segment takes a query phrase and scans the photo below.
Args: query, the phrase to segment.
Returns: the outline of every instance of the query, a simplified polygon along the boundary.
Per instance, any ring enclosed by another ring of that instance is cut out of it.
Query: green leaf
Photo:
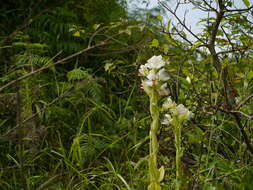
[[[169,32],[170,30],[171,24],[171,20],[169,20],[167,24],[166,32]]]
[[[112,63],[106,63],[104,67],[105,71],[109,73],[117,67]]]
[[[253,71],[250,71],[247,75],[247,79],[250,80],[253,78]]]
[[[129,28],[128,27],[125,31],[126,34],[131,35],[131,29]]]
[[[169,46],[166,44],[163,45],[163,50],[164,54],[167,54],[169,50]]]
[[[157,18],[158,20],[162,21],[163,17],[160,15],[158,15]]]
[[[151,43],[150,47],[158,47],[159,45],[159,41],[157,39],[153,39],[153,41]]]
[[[94,30],[97,30],[100,26],[102,24],[94,24],[93,27]]]
[[[159,169],[159,182],[160,182],[164,179],[165,171],[164,166],[160,166],[162,167]]]
[[[74,33],[73,36],[78,37],[80,37],[80,32],[78,31]]]
[[[249,7],[250,5],[250,4],[249,0],[243,0],[243,2],[245,5],[245,6]]]
[[[194,50],[198,48],[198,47],[203,43],[198,41],[196,42],[195,42],[191,48],[191,50]]]

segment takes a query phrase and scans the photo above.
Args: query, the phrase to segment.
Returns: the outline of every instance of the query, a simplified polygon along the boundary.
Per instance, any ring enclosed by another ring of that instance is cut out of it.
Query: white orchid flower
[[[163,59],[161,55],[157,56],[154,56],[149,59],[146,64],[145,64],[147,68],[154,69],[159,69],[165,65],[165,61],[164,63]]]
[[[169,125],[171,123],[172,119],[172,118],[170,114],[166,114],[165,113],[164,118],[161,123],[161,124],[165,125]]]
[[[172,97],[168,97],[165,101],[162,106],[164,110],[173,109],[171,108],[176,108],[177,105],[176,104],[171,98]]]
[[[187,109],[183,104],[179,104],[176,108],[172,109],[171,110],[171,111],[173,115],[178,117],[178,119],[182,121],[190,119],[191,116],[193,115],[192,112]]]

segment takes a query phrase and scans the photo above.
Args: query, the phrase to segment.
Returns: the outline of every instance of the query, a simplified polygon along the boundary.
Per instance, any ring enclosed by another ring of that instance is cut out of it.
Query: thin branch
[[[67,57],[64,58],[54,63],[47,65],[27,74],[16,79],[11,81],[0,88],[0,92],[4,90],[5,88],[9,87],[14,84],[29,77],[41,72],[42,71],[57,65],[62,64],[63,64],[70,59],[77,56],[82,54],[92,49],[109,44],[107,41],[109,40],[107,38],[107,40],[100,42],[100,43],[90,47],[88,47]]]
[[[212,108],[216,110],[216,111],[220,111],[224,113],[231,114],[235,115],[234,114],[240,115],[248,119],[252,120],[253,118],[253,116],[251,115],[249,115],[243,112],[236,110],[231,110],[223,109],[218,106],[214,105],[208,105],[210,106],[205,106],[204,109],[207,108]]]
[[[211,12],[209,11],[217,12],[217,10],[210,5],[210,4],[205,1],[207,0],[203,0],[203,1],[205,4],[205,6],[206,4],[208,8],[206,8],[206,7],[196,3],[197,2],[195,2],[191,0],[188,1],[190,2],[196,7],[201,10],[205,12]]]
[[[189,40],[188,40],[186,36],[182,35],[178,29],[177,29],[178,28],[174,26],[174,23],[173,25],[175,30],[176,30],[177,34],[178,35],[187,42],[191,45],[193,45],[193,43]]]
[[[234,47],[234,45],[229,37],[229,36],[223,27],[221,25],[221,28],[227,39],[232,48],[232,50],[236,49]]]
[[[247,118],[251,120],[253,119],[253,116],[251,115],[245,114],[244,112],[238,111],[232,111],[234,110],[228,112],[236,114],[238,114]]]
[[[41,110],[40,111],[33,114],[27,118],[22,121],[16,123],[18,123],[17,125],[6,132],[4,132],[6,133],[0,136],[3,137],[7,137],[10,133],[11,135],[12,131],[16,131],[14,130],[20,127],[27,122],[31,120],[39,114],[40,114],[46,110],[47,108],[55,103],[59,100],[63,98],[65,96],[71,93],[72,88],[68,90],[61,95],[56,98],[49,103]]]
[[[49,12],[50,10],[51,9],[46,9],[42,11],[33,17],[31,18],[27,18],[24,23],[25,24],[23,24],[20,26],[14,31],[1,41],[0,40],[0,45],[4,43],[6,41],[13,38],[18,32],[22,30],[28,26],[36,19],[42,15],[46,12]]]
[[[171,13],[177,20],[180,24],[181,25],[193,36],[198,40],[204,44],[206,43],[201,39],[194,33],[192,32],[190,28],[187,27],[185,23],[183,23],[183,21],[176,15],[175,11],[172,11],[167,5],[163,3],[159,0],[158,1],[158,3]]]
[[[102,51],[106,53],[92,53],[86,52],[85,54],[89,55],[90,56],[108,56],[110,55],[123,53],[133,51],[137,51],[137,49],[139,49],[144,48],[143,44],[140,43],[142,42],[137,42],[139,43],[132,45],[127,46],[129,47],[121,48],[101,48]],[[100,51],[100,48],[99,49]],[[105,52],[106,51],[108,52]]]
[[[248,118],[249,119],[253,119],[253,116],[251,116],[239,111],[227,110],[219,108],[221,107],[211,105],[206,107],[207,109],[207,107],[212,108],[214,108],[215,110],[219,110],[220,111],[228,114],[232,114],[234,117],[238,126],[243,137],[244,142],[245,142],[250,153],[253,155],[253,148],[251,144],[250,140],[247,134],[244,129],[244,126],[242,124],[239,116],[243,116]]]
[[[225,12],[246,12],[251,10],[252,8],[253,10],[253,5],[249,7],[244,9],[225,9]]]
[[[217,9],[213,8],[206,0],[203,0],[203,1],[210,9],[211,10],[217,13],[218,12]]]
[[[217,52],[217,55],[229,53],[239,52],[246,51],[248,48],[249,50],[249,47],[245,47],[243,48],[236,48],[228,50]]]
[[[222,19],[224,15],[224,13],[222,10],[220,13],[219,11],[216,15],[216,19],[214,23],[213,24],[210,36],[209,37],[209,46],[212,48],[214,48],[215,44],[215,42],[218,30]]]
[[[250,151],[251,155],[253,155],[253,148],[250,141],[249,136],[248,138],[246,131],[245,133],[244,127],[241,122],[239,115],[236,113],[233,114],[237,123],[237,125],[238,125],[244,140],[246,144],[249,151]]]
[[[224,15],[224,10],[223,12],[224,7],[222,1],[220,0],[218,2],[220,11],[216,13],[216,17],[215,21],[212,25],[212,28],[211,32],[209,36],[208,44],[208,48],[212,56],[212,63],[216,69],[217,71],[217,72],[221,73],[222,72],[222,68],[220,62],[219,64],[219,59],[215,49],[215,43],[217,35],[218,30],[221,22]]]
[[[247,97],[237,105],[236,109],[238,109],[244,105],[251,99],[253,98],[253,94],[252,94]]]
[[[91,36],[88,43],[88,47],[90,47],[93,40],[98,33],[103,30],[109,28],[107,27],[100,27],[102,28],[98,28]]]

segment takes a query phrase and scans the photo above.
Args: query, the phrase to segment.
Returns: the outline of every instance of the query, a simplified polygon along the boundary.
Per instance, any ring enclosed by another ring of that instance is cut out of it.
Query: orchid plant
[[[172,125],[174,130],[175,141],[176,153],[176,181],[175,190],[179,190],[181,189],[182,179],[181,160],[182,155],[183,157],[183,149],[181,145],[181,129],[185,121],[189,120],[193,115],[194,114],[190,111],[182,104],[177,105],[170,97],[168,97],[163,104],[162,109],[165,112],[163,121],[161,123],[164,125]]]
[[[161,55],[157,56],[154,56],[148,60],[146,64],[140,66],[139,71],[139,75],[143,77],[142,84],[142,89],[146,92],[150,99],[150,110],[152,121],[150,131],[149,165],[149,169],[150,183],[148,189],[151,190],[161,190],[160,182],[163,180],[164,174],[164,169],[163,165],[159,170],[157,164],[157,157],[159,144],[157,138],[157,133],[159,129],[160,121],[160,112],[159,101],[162,96],[169,96],[170,92],[168,90],[166,81],[167,81],[171,78],[164,68],[166,64]],[[178,105],[174,102],[168,97],[163,104],[162,111],[166,112],[164,115],[164,119],[160,124],[168,125],[172,125],[174,128],[175,141],[176,151],[176,189],[179,190],[181,185],[181,159],[183,152],[181,145],[181,127],[185,121],[191,117],[192,113],[186,108],[181,104]]]
[[[163,67],[164,67],[166,63],[161,56],[154,56],[149,59],[145,65],[141,65],[139,71],[140,76],[146,77],[142,81],[142,87],[148,95],[150,99],[150,110],[152,121],[150,131],[150,144],[149,153],[150,151],[149,160],[149,166],[150,184],[148,188],[150,190],[161,190],[160,182],[163,180],[164,172],[164,167],[158,168],[157,164],[157,160],[158,146],[159,146],[157,138],[157,131],[158,133],[160,123],[159,118],[159,109],[158,102],[161,96],[170,95],[168,90],[166,81],[170,79],[168,74]]]

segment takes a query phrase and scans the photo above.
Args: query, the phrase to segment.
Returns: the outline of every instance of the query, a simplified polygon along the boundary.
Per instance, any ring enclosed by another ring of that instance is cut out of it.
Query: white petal
[[[166,71],[165,69],[161,69],[160,71],[159,69],[158,76],[159,80],[162,81],[166,81],[170,79],[170,77]]]
[[[147,76],[148,79],[151,80],[158,80],[158,76],[154,69],[150,70],[150,71]]]
[[[186,120],[190,119],[190,118],[192,114],[184,105],[180,104],[174,109],[171,109],[172,114],[176,116],[181,120]]]
[[[191,79],[188,75],[186,78],[186,79],[189,84],[191,84]]]
[[[149,68],[154,69],[154,68],[158,69],[164,66],[165,64],[165,62],[163,60],[161,55],[157,56],[154,56],[149,59],[146,64],[146,67]]]
[[[144,80],[142,83],[143,87],[148,86],[148,87],[152,87],[154,84],[152,80]]]
[[[169,114],[166,114],[165,113],[164,118],[161,123],[162,124],[166,125],[170,124],[171,120],[172,122],[172,118]]]

